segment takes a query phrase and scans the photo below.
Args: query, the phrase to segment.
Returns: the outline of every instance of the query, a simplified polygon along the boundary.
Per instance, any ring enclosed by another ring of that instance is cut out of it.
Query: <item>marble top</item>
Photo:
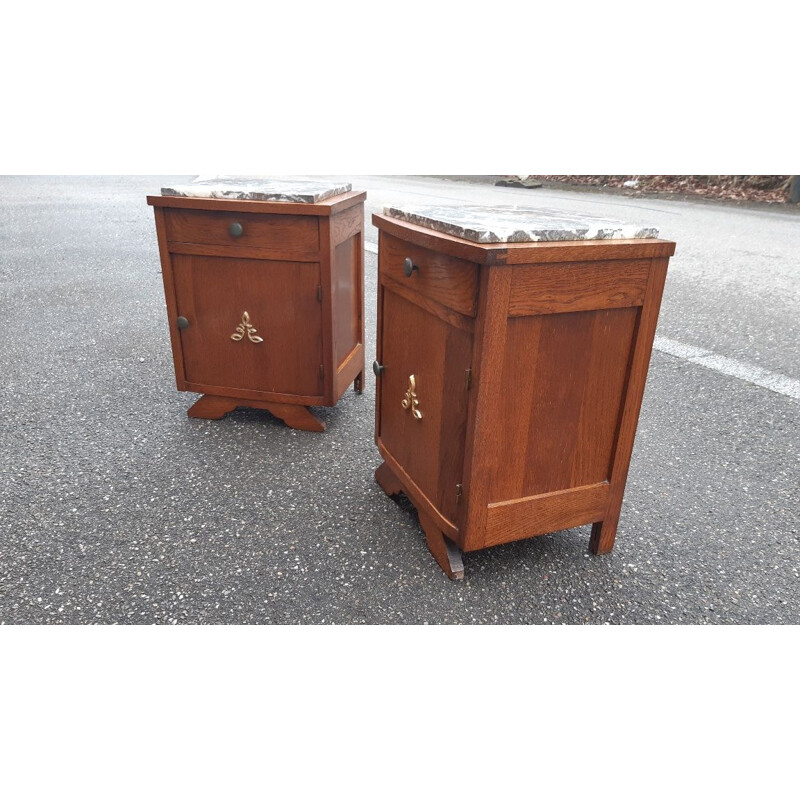
[[[386,215],[476,243],[498,243],[608,239],[656,238],[660,231],[654,227],[583,214],[579,215],[552,209],[509,206],[449,205],[404,205],[385,207]]]
[[[216,178],[212,180],[197,180],[189,184],[161,188],[162,195],[171,196],[212,198],[303,203],[315,203],[351,191],[351,184],[289,178],[264,179],[260,178]]]

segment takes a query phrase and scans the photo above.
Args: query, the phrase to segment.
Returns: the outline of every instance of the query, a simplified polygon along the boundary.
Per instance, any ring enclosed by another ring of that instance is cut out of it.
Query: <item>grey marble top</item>
[[[289,178],[264,179],[260,178],[217,178],[210,180],[197,180],[189,184],[161,188],[162,195],[173,196],[303,203],[316,203],[334,196],[351,191],[351,184]]]
[[[477,243],[499,243],[604,239],[624,239],[655,238],[660,234],[657,228],[589,215],[578,215],[551,209],[541,209],[510,206],[442,205],[412,205],[385,207],[385,213],[389,216]]]

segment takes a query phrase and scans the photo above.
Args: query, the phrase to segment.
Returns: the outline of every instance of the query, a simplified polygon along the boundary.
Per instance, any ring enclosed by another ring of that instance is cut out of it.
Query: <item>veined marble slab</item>
[[[351,184],[295,179],[253,179],[228,178],[224,179],[202,180],[187,184],[161,188],[162,195],[169,196],[195,197],[246,200],[305,203],[316,203],[334,196],[352,191]]]
[[[557,210],[510,206],[442,205],[405,205],[385,207],[385,213],[389,216],[477,243],[502,243],[604,239],[633,239],[658,237],[659,230],[653,227],[584,214],[577,215]]]

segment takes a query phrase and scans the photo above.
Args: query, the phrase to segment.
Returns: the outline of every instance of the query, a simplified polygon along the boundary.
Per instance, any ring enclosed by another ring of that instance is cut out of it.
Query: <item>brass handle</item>
[[[376,377],[379,377],[381,373],[385,370],[385,366],[380,364],[376,359],[372,364],[373,371]]]
[[[234,222],[229,226],[228,231],[231,237],[236,238],[241,237],[243,233],[243,227],[241,223],[237,222]]]
[[[419,400],[417,395],[416,376],[412,374],[409,377],[409,386],[401,402],[401,406],[404,410],[411,409],[413,418],[419,420],[423,417],[422,413],[419,409]]]
[[[246,334],[249,341],[256,344],[264,341],[263,338],[257,335],[257,329],[252,325],[249,313],[244,311],[240,322],[237,326],[234,333],[229,337],[234,341],[242,341]]]
[[[414,264],[410,258],[406,258],[403,263],[403,267],[404,273],[406,277],[411,277],[414,271],[418,271],[419,269],[418,265]]]
[[[182,330],[189,327],[189,321],[186,317],[180,316],[177,319],[177,327]]]

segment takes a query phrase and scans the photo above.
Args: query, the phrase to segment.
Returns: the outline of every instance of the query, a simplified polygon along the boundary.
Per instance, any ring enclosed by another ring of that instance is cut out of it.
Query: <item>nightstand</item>
[[[271,180],[233,180],[195,183],[163,189],[161,195],[146,198],[154,208],[176,378],[178,390],[203,394],[187,413],[192,417],[219,419],[239,405],[265,409],[293,428],[321,432],[326,427],[307,407],[333,406],[352,382],[359,393],[363,386],[364,351],[363,306],[363,206],[366,193],[351,191],[351,186],[312,181]]]

